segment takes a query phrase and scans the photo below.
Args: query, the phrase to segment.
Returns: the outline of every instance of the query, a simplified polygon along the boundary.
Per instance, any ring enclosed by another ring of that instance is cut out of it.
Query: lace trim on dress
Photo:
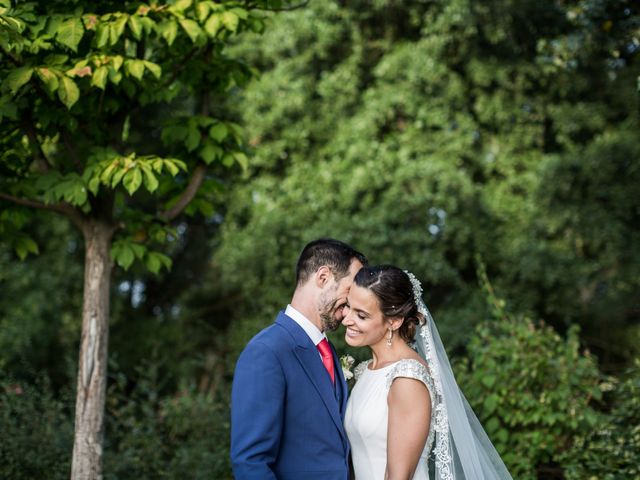
[[[396,363],[392,369],[387,373],[386,380],[387,391],[396,378],[410,378],[418,380],[425,384],[429,392],[431,403],[431,418],[428,436],[421,457],[426,459],[428,457],[435,438],[435,431],[438,430],[438,423],[439,419],[437,413],[435,390],[434,382],[427,367],[420,361],[413,359],[403,359]]]
[[[354,369],[354,377],[356,381],[357,381],[364,371],[372,361],[370,358],[369,360],[359,363]]]

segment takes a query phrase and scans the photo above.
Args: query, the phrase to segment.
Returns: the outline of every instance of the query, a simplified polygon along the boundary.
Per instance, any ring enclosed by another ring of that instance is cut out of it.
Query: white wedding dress
[[[387,460],[387,435],[388,413],[387,397],[393,380],[399,377],[413,378],[424,383],[429,390],[432,407],[432,416],[427,441],[412,480],[429,480],[427,461],[433,443],[435,426],[435,387],[429,371],[421,362],[411,359],[404,359],[379,369],[371,370],[367,367],[372,360],[358,364],[354,372],[356,382],[348,401],[344,424],[351,446],[352,458],[356,480],[384,480]]]

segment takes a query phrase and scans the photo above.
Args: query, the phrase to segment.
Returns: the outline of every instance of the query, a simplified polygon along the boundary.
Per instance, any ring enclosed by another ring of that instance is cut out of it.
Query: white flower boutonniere
[[[341,366],[344,377],[347,381],[353,378],[354,375],[351,369],[355,361],[353,357],[349,355],[343,355],[340,359]]]

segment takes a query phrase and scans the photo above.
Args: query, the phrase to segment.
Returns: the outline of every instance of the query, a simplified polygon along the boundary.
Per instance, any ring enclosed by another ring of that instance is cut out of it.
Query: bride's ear
[[[402,325],[404,321],[404,318],[400,317],[394,317],[388,319],[389,324],[390,328],[394,331],[398,330]]]

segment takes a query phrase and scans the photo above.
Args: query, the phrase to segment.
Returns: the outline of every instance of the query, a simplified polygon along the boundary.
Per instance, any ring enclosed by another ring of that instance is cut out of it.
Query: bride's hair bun
[[[373,292],[376,296],[382,312],[385,317],[390,318],[400,317],[404,319],[402,325],[398,328],[397,333],[404,341],[408,343],[413,341],[418,326],[424,323],[424,317],[418,310],[414,296],[412,283],[406,273],[399,268],[392,265],[364,266],[356,276],[354,281],[356,285],[367,288]]]

